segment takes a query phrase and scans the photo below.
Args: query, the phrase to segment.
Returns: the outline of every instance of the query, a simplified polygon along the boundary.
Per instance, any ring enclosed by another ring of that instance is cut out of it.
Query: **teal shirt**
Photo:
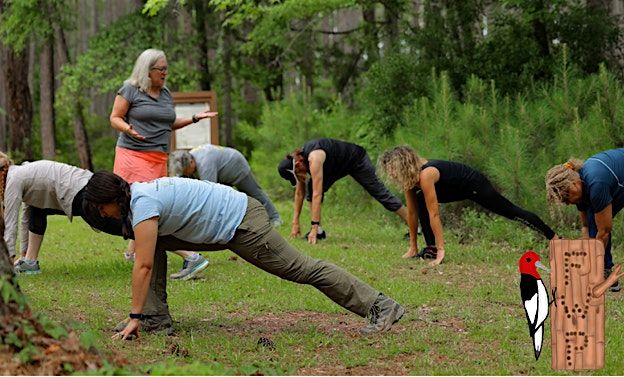
[[[131,196],[132,224],[134,229],[141,222],[154,217],[158,217],[158,236],[170,235],[187,242],[202,244],[224,244],[232,239],[246,212],[248,199],[246,195],[226,186],[211,182],[185,178],[170,178],[166,177],[143,183],[138,182],[131,185]]]

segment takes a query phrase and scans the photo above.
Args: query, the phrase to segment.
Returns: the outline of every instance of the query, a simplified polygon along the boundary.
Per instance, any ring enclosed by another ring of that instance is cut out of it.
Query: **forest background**
[[[221,144],[238,148],[248,157],[261,183],[276,197],[290,197],[290,190],[275,173],[275,167],[284,154],[314,137],[335,137],[364,145],[374,160],[384,148],[401,143],[410,144],[426,157],[459,160],[485,172],[510,199],[544,216],[547,212],[542,179],[547,168],[572,156],[585,158],[598,151],[623,146],[624,130],[622,99],[624,66],[619,15],[624,7],[621,1],[507,0],[503,1],[311,0],[286,1],[198,0],[176,1],[85,0],[0,0],[1,81],[0,102],[0,149],[8,151],[15,160],[52,159],[95,170],[112,169],[116,134],[107,121],[116,91],[130,74],[136,56],[147,47],[164,49],[170,62],[167,84],[172,91],[214,90],[218,96]],[[576,217],[566,213],[555,220],[570,224]]]

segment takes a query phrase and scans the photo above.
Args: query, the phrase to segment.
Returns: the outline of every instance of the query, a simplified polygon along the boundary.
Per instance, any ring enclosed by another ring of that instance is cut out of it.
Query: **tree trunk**
[[[54,52],[53,48],[54,42],[53,37],[43,42],[42,50],[40,56],[40,103],[41,133],[42,155],[44,159],[54,160],[56,155],[55,131],[54,92],[55,94],[54,81],[54,59],[53,61]]]
[[[232,92],[233,88],[232,65],[232,49],[233,39],[230,32],[225,28],[223,36],[223,70],[224,74],[223,93],[224,114],[221,116],[223,128],[223,135],[224,145],[229,146],[233,146],[232,113]]]
[[[369,57],[370,64],[376,62],[379,58],[379,40],[376,22],[375,8],[374,4],[373,4],[363,9],[362,14],[364,22],[364,28],[366,51]]]
[[[75,141],[81,168],[89,170],[93,170],[89,140],[85,125],[86,124],[83,112],[83,107],[80,102],[76,100],[74,108],[75,117],[74,122],[74,133]],[[59,29],[59,35],[62,49],[66,62],[71,63],[71,58],[64,31]]]
[[[198,37],[198,45],[197,47],[200,55],[199,60],[200,84],[201,90],[211,90],[211,80],[208,51],[208,35],[209,33],[206,14],[209,10],[209,6],[204,0],[194,0],[193,5],[195,12],[194,27]]]
[[[6,58],[4,66],[5,79],[5,88],[7,100],[7,106],[10,140],[8,144],[10,152],[14,154],[18,159],[33,159],[31,141],[32,123],[33,111],[31,94],[28,85],[28,66],[29,68],[28,50],[24,49],[20,52],[16,52],[11,48],[6,48]]]
[[[5,151],[7,150],[7,116],[6,111],[7,105],[4,85],[0,85],[0,92],[0,150]],[[0,67],[5,67],[5,46],[0,43]],[[5,83],[6,81],[4,69],[0,68],[0,83]]]

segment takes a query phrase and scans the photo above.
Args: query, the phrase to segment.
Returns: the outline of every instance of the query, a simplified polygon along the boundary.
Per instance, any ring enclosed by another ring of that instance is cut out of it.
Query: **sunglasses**
[[[152,67],[151,70],[156,70],[162,73],[164,73],[168,72],[168,67],[166,66],[164,67]]]

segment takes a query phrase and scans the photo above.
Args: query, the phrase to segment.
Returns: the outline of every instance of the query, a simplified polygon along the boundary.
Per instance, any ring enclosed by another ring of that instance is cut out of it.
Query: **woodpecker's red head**
[[[532,276],[537,279],[541,279],[541,278],[536,268],[537,267],[541,268],[547,271],[549,271],[540,261],[540,256],[532,250],[527,250],[522,256],[519,261],[519,269],[521,274],[527,274]]]

